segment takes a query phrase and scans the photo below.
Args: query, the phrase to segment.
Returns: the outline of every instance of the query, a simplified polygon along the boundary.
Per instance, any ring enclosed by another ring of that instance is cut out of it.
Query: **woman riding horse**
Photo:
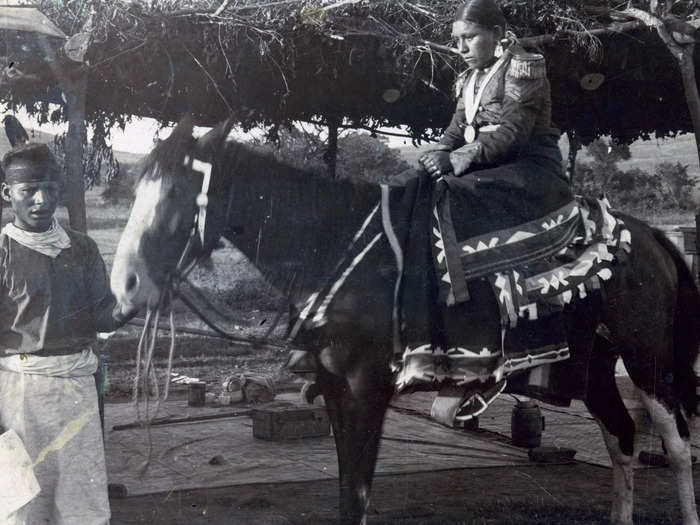
[[[560,132],[551,126],[551,100],[544,56],[526,52],[509,33],[506,39],[504,15],[493,0],[471,0],[458,8],[452,30],[458,50],[469,68],[458,77],[456,89],[458,98],[456,112],[439,143],[419,158],[422,166],[431,176],[438,179],[438,195],[449,186],[451,213],[459,218],[461,239],[466,239],[515,226],[540,218],[572,201],[573,197],[563,171],[562,157],[558,144]],[[457,418],[462,421],[470,418],[482,411],[504,387],[505,381],[476,384],[461,400]],[[448,305],[465,300],[467,296],[451,293],[445,299]]]
[[[562,157],[558,145],[560,131],[551,126],[551,100],[544,56],[526,52],[511,35],[505,33],[505,18],[494,0],[470,0],[458,9],[452,31],[458,50],[469,68],[458,77],[456,89],[458,98],[456,111],[440,142],[418,159],[430,176],[443,178],[451,188],[458,188],[463,209],[454,211],[468,220],[469,237],[509,227],[541,217],[571,201],[572,196],[563,172]]]

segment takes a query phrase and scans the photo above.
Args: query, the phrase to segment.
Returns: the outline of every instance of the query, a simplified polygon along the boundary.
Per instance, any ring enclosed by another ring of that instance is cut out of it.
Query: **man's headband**
[[[58,166],[53,155],[48,147],[44,144],[29,143],[15,148],[6,154],[3,160],[2,165],[6,184],[33,182],[60,182],[60,174]]]

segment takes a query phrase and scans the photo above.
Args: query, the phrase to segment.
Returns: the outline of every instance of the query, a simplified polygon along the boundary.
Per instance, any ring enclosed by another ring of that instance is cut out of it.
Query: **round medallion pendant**
[[[473,143],[476,138],[476,129],[475,127],[471,125],[467,125],[464,132],[465,141],[468,143]]]

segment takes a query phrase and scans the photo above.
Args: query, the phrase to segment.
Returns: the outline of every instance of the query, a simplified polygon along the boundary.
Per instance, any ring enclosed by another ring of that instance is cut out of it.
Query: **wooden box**
[[[684,253],[689,254],[698,254],[697,239],[697,231],[695,227],[679,227],[680,232],[683,234],[683,245]]]
[[[252,413],[253,427],[253,436],[256,438],[275,441],[313,437],[328,436],[330,432],[330,424],[326,409],[322,406],[287,404],[274,403],[254,409]]]

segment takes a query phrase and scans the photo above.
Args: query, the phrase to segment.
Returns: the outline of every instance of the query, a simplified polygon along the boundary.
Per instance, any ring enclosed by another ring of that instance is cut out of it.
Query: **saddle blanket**
[[[433,252],[436,270],[440,276],[441,295],[449,305],[469,299],[466,282],[486,276],[493,287],[501,309],[504,324],[515,328],[519,318],[538,319],[538,309],[548,311],[552,305],[560,307],[572,301],[576,295],[582,298],[586,296],[586,288],[599,289],[599,279],[607,280],[612,274],[612,264],[619,249],[630,251],[631,237],[622,220],[610,213],[610,205],[606,198],[590,201],[578,197],[562,207],[537,219],[524,224],[449,244],[455,236],[448,208],[436,204],[432,219]]]
[[[621,219],[612,214],[607,199],[589,200],[578,197],[558,209],[535,220],[509,228],[465,239],[457,239],[454,218],[450,216],[449,193],[430,201],[430,223],[431,265],[437,276],[437,305],[431,305],[430,298],[422,304],[404,295],[401,302],[403,329],[402,352],[393,362],[398,390],[437,389],[450,384],[460,386],[499,383],[510,375],[566,360],[570,357],[562,313],[566,305],[600,288],[600,281],[610,279],[615,266],[631,248],[631,236]],[[484,293],[475,293],[484,288],[487,282],[498,307],[500,326],[489,325],[474,317],[474,309],[485,308]],[[413,294],[423,276],[410,275],[408,268],[421,265],[420,257],[410,253],[416,230],[408,234],[404,290]],[[446,319],[438,331],[449,335],[435,340],[435,327],[420,321],[441,316]],[[475,330],[500,332],[500,338],[495,336],[477,341],[469,340]],[[465,313],[462,322],[444,314],[446,309]],[[543,383],[534,383],[533,388],[545,387],[548,380],[547,374],[536,374]],[[413,228],[423,220],[418,212],[417,219],[411,221]]]

